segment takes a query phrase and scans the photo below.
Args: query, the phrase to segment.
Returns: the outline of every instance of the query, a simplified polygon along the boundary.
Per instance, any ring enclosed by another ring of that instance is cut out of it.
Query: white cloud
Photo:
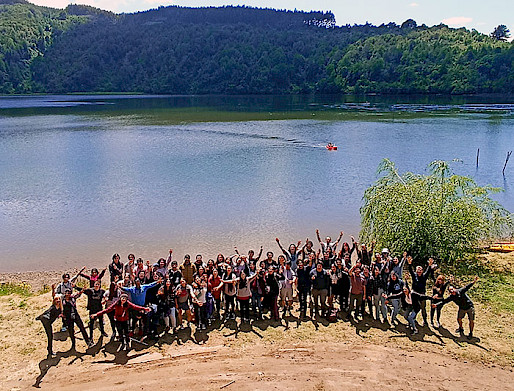
[[[469,17],[459,16],[457,17],[452,17],[445,19],[442,20],[443,23],[449,26],[454,26],[458,27],[460,26],[464,26],[472,22],[473,18]]]
[[[412,3],[410,3],[409,6],[412,7],[417,7],[420,5],[418,3],[414,2]]]

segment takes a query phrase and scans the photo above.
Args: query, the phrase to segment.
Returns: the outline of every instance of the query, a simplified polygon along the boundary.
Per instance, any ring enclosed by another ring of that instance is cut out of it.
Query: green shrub
[[[480,241],[494,239],[511,235],[513,223],[510,213],[489,196],[502,190],[488,186],[480,187],[469,177],[454,175],[451,171],[449,162],[435,161],[429,164],[429,175],[414,174],[409,172],[400,175],[393,162],[385,158],[378,168],[379,179],[365,191],[361,213],[361,241],[376,240],[379,247],[387,247],[397,253],[405,251],[417,258],[425,259],[431,256],[446,262],[448,266],[456,266],[457,261],[474,252],[477,248]]]

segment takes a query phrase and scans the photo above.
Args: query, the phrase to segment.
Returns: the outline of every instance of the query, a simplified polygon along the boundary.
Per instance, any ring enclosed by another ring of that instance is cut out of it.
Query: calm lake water
[[[308,237],[314,240],[316,227],[325,235],[335,236],[344,229],[346,239],[359,233],[359,209],[363,192],[376,179],[375,170],[383,157],[395,161],[400,170],[421,172],[432,160],[460,158],[463,162],[453,165],[456,173],[472,176],[477,182],[505,188],[496,198],[508,209],[514,210],[514,161],[509,162],[504,180],[502,173],[506,152],[514,149],[514,98],[420,98],[256,96],[250,97],[53,96],[0,97],[0,271],[59,269],[75,266],[106,266],[114,252],[119,252],[124,262],[129,251],[148,260],[163,256],[171,246],[180,260],[186,252],[212,258],[219,252],[229,255],[236,244],[243,251],[261,246],[279,252],[273,238],[280,237],[284,245]],[[329,152],[323,147],[328,141],[338,145],[338,152]],[[476,149],[480,147],[480,167],[476,169]]]

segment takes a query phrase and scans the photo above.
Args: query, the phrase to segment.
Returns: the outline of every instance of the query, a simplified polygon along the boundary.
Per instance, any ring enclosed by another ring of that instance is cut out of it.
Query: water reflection
[[[0,99],[0,257],[0,270],[59,268],[86,263],[100,265],[106,263],[114,251],[151,258],[160,256],[172,245],[179,257],[186,251],[212,257],[221,251],[228,255],[236,243],[242,249],[257,248],[261,244],[276,252],[275,235],[287,242],[314,237],[315,228],[335,237],[341,229],[348,235],[358,235],[359,209],[364,189],[374,181],[376,167],[384,156],[394,160],[400,170],[423,171],[431,160],[461,158],[463,162],[455,166],[456,173],[473,176],[479,183],[504,187],[507,191],[496,196],[509,209],[514,210],[514,201],[509,191],[514,175],[514,167],[508,164],[505,179],[501,174],[507,150],[513,149],[514,119],[502,100],[502,114],[478,113],[452,109],[445,112],[428,113],[375,111],[370,114],[359,109],[326,109],[335,105],[363,102],[339,97],[327,99],[298,97],[155,97],[51,97]],[[397,104],[372,97],[365,101],[366,107]],[[327,152],[323,146],[329,141],[339,146],[338,152]],[[461,97],[449,103],[461,105],[473,104],[467,98]],[[480,147],[480,167],[476,169],[476,149]],[[415,105],[432,105],[432,101],[411,101]],[[58,106],[66,99],[77,106]],[[82,101],[108,103],[82,105]]]

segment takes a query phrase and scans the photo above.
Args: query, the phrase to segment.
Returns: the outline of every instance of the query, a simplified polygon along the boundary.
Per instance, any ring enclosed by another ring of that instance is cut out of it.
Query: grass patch
[[[22,296],[27,297],[32,295],[32,289],[30,284],[26,283],[19,283],[8,282],[0,284],[0,296],[5,296],[15,294]]]
[[[475,289],[471,292],[472,296],[481,302],[490,305],[492,309],[495,313],[507,312],[514,313],[514,275],[510,274],[493,274],[482,276]]]

